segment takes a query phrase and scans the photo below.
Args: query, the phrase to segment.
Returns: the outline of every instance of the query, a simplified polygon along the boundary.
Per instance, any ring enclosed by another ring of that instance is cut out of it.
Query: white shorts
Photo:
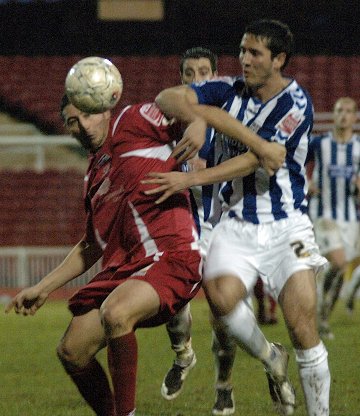
[[[250,294],[252,290],[259,275],[269,288],[273,296],[277,299],[286,281],[297,271],[313,269],[316,275],[322,266],[328,261],[320,255],[319,249],[315,241],[312,224],[308,216],[299,214],[294,217],[268,223],[254,224],[233,218],[226,218],[215,227],[212,233],[204,268],[204,281],[224,275],[233,275],[241,279]]]
[[[317,243],[319,246],[321,254],[325,255],[332,251],[339,249],[344,249],[346,258],[347,261],[351,261],[360,254],[359,245],[359,236],[360,228],[358,222],[352,222],[338,221],[322,218],[314,219],[314,230]]]

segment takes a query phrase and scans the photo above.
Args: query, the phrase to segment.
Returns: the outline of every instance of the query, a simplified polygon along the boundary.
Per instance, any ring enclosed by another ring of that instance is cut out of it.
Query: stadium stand
[[[8,171],[0,171],[0,187],[2,194],[0,201],[0,215],[1,221],[0,246],[52,246],[73,245],[81,238],[84,227],[84,212],[82,199],[83,175],[75,170],[60,171],[50,170],[40,173],[30,170],[20,172]]]
[[[83,57],[78,55],[70,56],[40,56],[36,57],[22,56],[0,56],[0,75],[8,82],[0,84],[0,106],[14,116],[34,123],[44,132],[50,134],[63,134],[64,130],[58,112],[58,107],[63,91],[63,85],[67,72],[74,63]],[[333,103],[336,98],[343,95],[351,95],[355,100],[360,101],[360,80],[357,69],[360,63],[360,56],[345,57],[339,56],[295,56],[290,63],[286,71],[290,76],[296,76],[297,80],[307,89],[313,98],[315,112],[330,112]],[[149,56],[145,57],[137,56],[112,56],[108,57],[120,68],[126,87],[119,105],[123,106],[137,102],[152,100],[160,90],[179,83],[178,68],[179,57],[175,55],[169,56]],[[229,56],[219,56],[219,63],[220,74],[235,75],[239,73],[239,65],[237,57]]]
[[[84,216],[82,199],[83,173],[86,160],[82,164],[67,156],[69,167],[37,169],[21,168],[7,155],[0,171],[0,188],[3,194],[0,203],[0,287],[16,287],[28,284],[50,270],[63,259],[70,247],[82,236]],[[52,135],[61,135],[65,134],[59,114],[59,105],[67,72],[73,64],[84,56],[77,55],[65,56],[18,56],[0,56],[0,75],[6,82],[0,83],[0,109],[18,119],[26,122],[23,127],[27,130],[32,122],[35,134]],[[294,76],[309,92],[313,99],[315,111],[314,133],[330,130],[332,105],[337,97],[349,95],[360,103],[360,80],[357,69],[360,63],[360,56],[295,56],[286,71],[289,76]],[[160,90],[179,83],[178,67],[179,55],[164,56],[108,56],[122,72],[125,88],[119,107],[138,102],[152,100]],[[219,57],[220,75],[237,75],[239,71],[238,57],[224,55]],[[56,136],[50,136],[46,139],[50,142]],[[360,124],[355,127],[360,132]]]

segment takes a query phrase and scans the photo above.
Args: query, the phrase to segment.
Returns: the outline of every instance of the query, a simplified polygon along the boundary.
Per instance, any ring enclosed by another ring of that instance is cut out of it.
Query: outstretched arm
[[[160,186],[144,192],[149,196],[158,193],[163,193],[156,202],[158,204],[164,201],[172,195],[192,186],[203,185],[228,181],[237,177],[246,176],[255,171],[259,164],[257,157],[252,152],[248,152],[228,160],[214,167],[190,172],[149,173],[149,177],[153,179],[145,179],[141,183],[150,184],[156,184]]]
[[[184,132],[182,139],[178,143],[171,156],[176,158],[179,163],[194,157],[204,144],[207,124],[201,115],[197,115],[193,110],[193,105],[198,103],[197,95],[193,89],[185,85],[164,89],[156,98],[156,103],[168,118],[174,118],[187,124],[188,126]]]
[[[197,96],[194,90],[187,86],[180,86],[165,89],[157,96],[156,101],[163,112],[168,115],[189,124],[188,128],[185,132],[183,138],[178,144],[173,152],[173,156],[178,158],[179,162],[195,156],[196,152],[200,149],[203,143],[205,123],[213,127],[218,131],[240,141],[251,149],[259,158],[262,165],[269,175],[273,175],[277,169],[279,169],[285,160],[286,150],[284,146],[272,147],[268,142],[223,110],[213,106],[203,105],[199,105]]]
[[[47,275],[38,283],[32,287],[26,288],[19,292],[10,302],[5,309],[5,314],[14,309],[16,313],[26,315],[34,315],[39,308],[45,303],[50,293],[61,287],[86,271],[100,258],[102,254],[100,248],[95,244],[89,244],[82,239],[71,251],[61,264]]]
[[[286,153],[285,147],[281,145],[274,146],[269,142],[265,140],[251,130],[236,119],[223,110],[216,107],[204,105],[193,105],[194,112],[204,119],[207,123],[216,129],[216,130],[225,134],[232,138],[239,140],[255,153],[259,158],[261,164],[268,173],[269,175],[273,175],[277,169],[281,167],[285,159]]]

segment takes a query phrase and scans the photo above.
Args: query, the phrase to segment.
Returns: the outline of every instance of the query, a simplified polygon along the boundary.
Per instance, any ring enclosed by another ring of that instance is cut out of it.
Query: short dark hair
[[[66,106],[70,104],[70,101],[67,95],[65,93],[62,97],[60,105],[60,114],[61,118],[65,123],[65,119],[64,116],[63,111]]]
[[[266,41],[266,45],[271,52],[271,57],[273,58],[283,52],[286,54],[285,62],[281,69],[284,69],[288,62],[293,52],[293,35],[288,25],[280,21],[271,19],[261,19],[250,23],[245,29],[245,33],[253,34],[256,37]]]
[[[209,59],[211,66],[211,68],[213,72],[217,71],[217,66],[218,58],[216,54],[215,54],[210,50],[206,48],[200,47],[192,47],[194,48],[187,49],[183,54],[180,61],[180,73],[182,74],[183,72],[184,64],[187,59],[196,59],[205,58]]]

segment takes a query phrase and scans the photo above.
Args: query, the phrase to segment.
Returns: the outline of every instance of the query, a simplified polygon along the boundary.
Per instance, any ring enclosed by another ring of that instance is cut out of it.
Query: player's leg
[[[262,324],[266,324],[268,320],[268,318],[265,303],[265,299],[264,286],[263,282],[261,278],[258,278],[256,284],[254,288],[254,295],[256,299],[258,305],[257,318],[259,323]]]
[[[221,322],[239,346],[246,350],[252,356],[262,362],[265,367],[267,377],[271,396],[276,409],[280,415],[290,415],[293,413],[295,404],[295,396],[294,389],[289,380],[287,374],[288,362],[289,356],[285,349],[279,344],[270,343],[265,337],[258,325],[252,307],[246,302],[247,290],[242,280],[234,276],[227,275],[204,281],[204,289],[211,309],[215,318]],[[254,284],[257,277],[255,273],[254,278]]]
[[[316,295],[315,276],[313,270],[303,270],[293,274],[287,281],[280,294],[279,300],[289,332],[290,337],[294,346],[302,385],[306,403],[308,415],[319,416],[325,416],[329,415],[329,405],[330,375],[327,357],[327,351],[324,345],[320,340],[317,327],[316,308],[317,297]]]
[[[102,305],[101,310],[101,318],[103,323],[108,344],[108,362],[114,390],[114,397],[116,412],[116,416],[131,416],[135,410],[135,398],[137,363],[137,343],[134,330],[136,324],[157,314],[160,307],[160,299],[158,294],[154,288],[148,283],[144,281],[133,279],[128,279],[114,290],[107,298]]]
[[[183,387],[183,383],[189,372],[196,365],[196,355],[192,348],[191,331],[192,318],[190,308],[190,302],[184,307],[166,324],[166,329],[170,340],[172,349],[176,352],[176,357],[172,366],[164,378],[161,389],[161,393],[164,398],[168,400],[175,399],[180,393]]]
[[[221,321],[217,320],[211,315],[210,319],[212,326],[212,350],[214,358],[215,368],[215,388],[216,392],[215,399],[215,403],[212,410],[213,415],[232,415],[235,411],[235,404],[231,379],[231,375],[235,358],[237,346],[235,340],[228,334]]]
[[[98,416],[105,416],[114,415],[113,410],[113,398],[108,379],[104,370],[100,364],[95,358],[96,353],[106,345],[103,328],[101,324],[98,308],[93,310],[84,315],[74,316],[57,349],[57,353],[62,364],[83,397]]]
[[[349,282],[346,289],[346,307],[349,314],[352,314],[354,309],[355,298],[358,290],[360,287],[360,266],[357,266],[353,271]]]
[[[344,246],[344,233],[339,223],[331,220],[327,220],[320,218],[314,222],[314,228],[316,240],[322,254],[328,259],[329,263],[327,270],[323,272],[323,277],[317,281],[321,286],[318,290],[318,310],[319,330],[321,337],[331,339],[334,337],[330,329],[329,322],[329,317],[334,306],[340,291],[346,266],[346,256]],[[349,234],[353,234],[350,230]]]
[[[282,347],[268,342],[258,325],[253,310],[246,301],[247,296],[251,293],[259,275],[257,264],[259,259],[255,259],[253,264],[254,255],[258,250],[259,244],[263,245],[263,239],[259,234],[255,225],[238,221],[233,218],[220,223],[214,229],[208,255],[205,263],[203,287],[211,310],[215,318],[219,320],[236,342],[240,346],[264,364],[269,382],[270,392],[279,414],[292,414],[295,402],[295,394],[287,376],[288,353]]]
[[[269,303],[269,319],[268,323],[271,325],[276,324],[278,321],[276,311],[277,306],[277,302],[271,294],[267,294],[267,298]]]

